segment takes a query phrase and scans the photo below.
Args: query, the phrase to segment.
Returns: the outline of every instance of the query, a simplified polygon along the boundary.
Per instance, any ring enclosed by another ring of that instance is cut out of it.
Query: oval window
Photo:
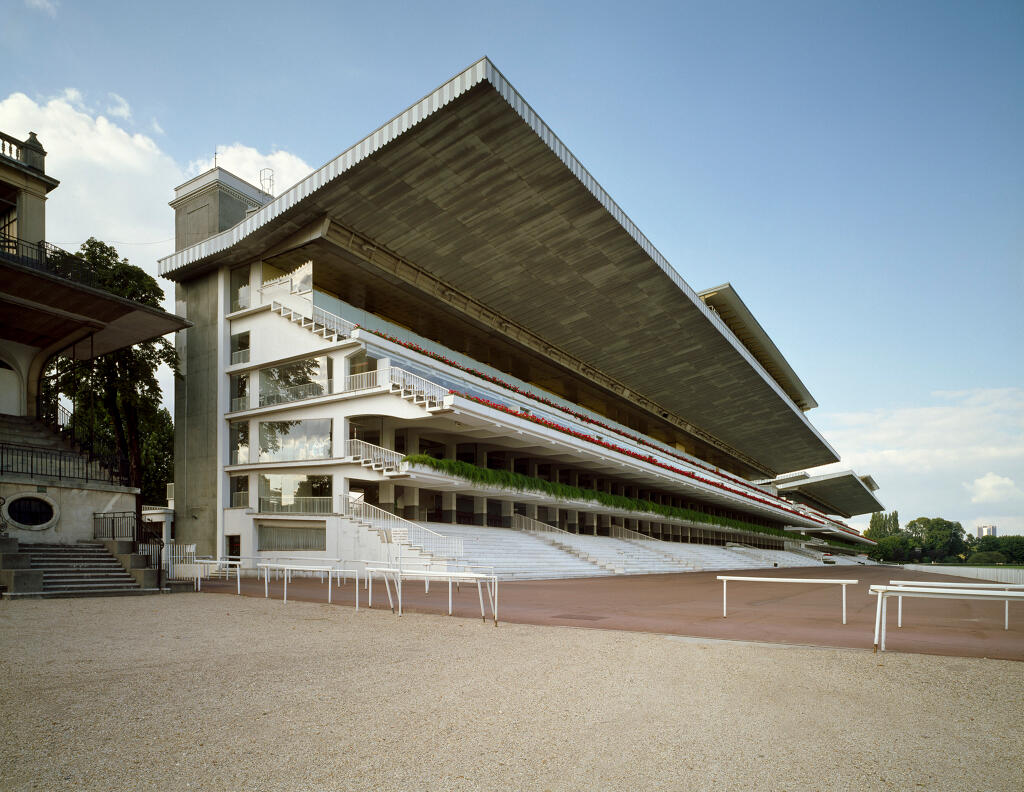
[[[9,503],[7,510],[10,520],[25,526],[38,526],[46,524],[53,519],[54,513],[53,506],[45,500],[33,497],[19,497]]]

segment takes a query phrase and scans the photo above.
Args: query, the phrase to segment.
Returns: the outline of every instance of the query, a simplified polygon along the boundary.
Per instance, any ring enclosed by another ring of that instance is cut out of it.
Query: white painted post
[[[453,610],[452,583],[452,579],[450,576],[448,579],[448,613],[451,617]]]
[[[269,569],[264,569],[265,591],[265,598],[269,597]]]
[[[875,628],[874,637],[874,646],[873,651],[877,652],[879,648],[880,634],[880,627],[882,603],[882,593],[879,589],[877,593],[878,601],[877,599]]]
[[[240,573],[241,561],[240,559],[236,569],[236,574],[237,594],[240,595]]]
[[[843,613],[843,617],[842,621],[843,625],[847,625],[847,603],[846,588],[847,584],[842,584],[842,597]]]
[[[485,624],[486,622],[486,618],[483,600],[481,584],[479,579],[477,579],[478,594],[481,612],[482,619]]]
[[[1004,630],[1008,630],[1008,612],[1009,600],[1004,601]]]
[[[727,580],[723,580],[723,618],[727,618]]]
[[[283,575],[284,587],[284,591],[283,600],[286,604],[287,600],[287,588],[290,575],[288,570],[286,568]]]
[[[880,647],[881,651],[885,652],[885,643],[887,623],[887,599],[883,593],[882,604],[882,613],[881,636],[881,642]]]

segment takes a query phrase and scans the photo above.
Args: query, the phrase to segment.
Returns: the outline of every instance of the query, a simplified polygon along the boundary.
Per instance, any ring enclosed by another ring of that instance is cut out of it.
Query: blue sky
[[[65,182],[49,201],[48,237],[71,245],[92,233],[114,242],[133,262],[154,271],[172,236],[171,187],[206,166],[216,148],[226,166],[251,181],[264,163],[275,167],[277,192],[331,158],[482,55],[488,56],[695,289],[731,281],[820,402],[809,417],[856,470],[876,475],[882,501],[905,520],[924,515],[995,524],[1024,534],[1024,188],[1024,4],[988,2],[447,3],[294,3],[155,4],[10,0],[0,38],[6,64],[0,79],[0,130],[19,136],[34,128],[50,152],[49,171]]]

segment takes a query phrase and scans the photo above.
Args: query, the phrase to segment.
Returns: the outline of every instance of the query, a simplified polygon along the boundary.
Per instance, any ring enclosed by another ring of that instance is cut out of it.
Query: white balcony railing
[[[340,336],[349,337],[356,328],[355,324],[321,308],[317,307],[313,307],[313,322],[323,325],[327,329]]]
[[[307,514],[331,514],[333,510],[333,498],[329,496],[325,497],[293,497],[284,502],[280,496],[260,496],[259,501],[259,512],[266,514],[284,513]]]
[[[333,380],[305,383],[285,388],[280,388],[273,391],[259,394],[259,406],[268,406],[315,398],[333,393]]]
[[[462,538],[445,536],[365,502],[349,502],[347,516],[370,524],[373,528],[386,530],[392,542],[408,545],[421,550],[436,558],[458,559],[463,555]]]
[[[349,439],[345,445],[345,456],[368,462],[377,469],[398,469],[404,456],[402,453],[391,450],[356,439]]]
[[[392,367],[388,369],[390,373],[390,383],[393,390],[400,391],[403,395],[409,395],[429,401],[440,403],[449,393],[450,389],[398,368]]]
[[[380,387],[380,371],[374,370],[351,375],[344,378],[344,386],[342,392],[349,393],[349,392],[372,389]]]
[[[249,503],[249,495],[248,491],[231,492],[231,507],[234,508],[248,507]]]
[[[250,359],[250,349],[244,349],[242,350],[237,350],[231,354],[231,364],[237,364],[248,363]]]
[[[249,400],[247,395],[245,396],[235,397],[230,400],[230,412],[235,412],[247,409]]]

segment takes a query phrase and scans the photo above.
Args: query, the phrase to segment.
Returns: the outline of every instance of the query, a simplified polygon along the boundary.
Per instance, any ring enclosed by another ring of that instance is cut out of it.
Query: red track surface
[[[506,582],[500,583],[499,620],[508,622],[649,632],[719,639],[870,649],[873,643],[876,598],[868,594],[868,585],[888,583],[890,579],[971,582],[964,578],[909,572],[896,567],[842,566],[593,578],[570,580]],[[1003,602],[905,599],[903,628],[896,628],[896,600],[889,600],[887,651],[1024,660],[1024,604],[1010,604],[1010,630],[1003,630]],[[859,579],[859,585],[847,587],[848,625],[841,624],[841,586],[830,585],[740,582],[729,583],[728,618],[722,618],[722,583],[715,578],[720,574],[769,577]],[[406,613],[447,613],[447,584],[434,581],[427,595],[421,582],[405,582],[403,604]],[[288,599],[326,603],[326,583],[298,578],[289,583]],[[455,616],[480,618],[476,588],[464,586],[455,595]],[[235,582],[203,581],[203,591],[235,594]],[[341,589],[334,588],[334,603],[351,606],[354,600],[352,581]],[[243,595],[264,596],[264,583],[242,579]],[[374,586],[374,609],[388,608],[384,587],[379,581]],[[271,598],[282,598],[282,582],[271,581]],[[360,606],[366,607],[366,591],[360,591]]]

